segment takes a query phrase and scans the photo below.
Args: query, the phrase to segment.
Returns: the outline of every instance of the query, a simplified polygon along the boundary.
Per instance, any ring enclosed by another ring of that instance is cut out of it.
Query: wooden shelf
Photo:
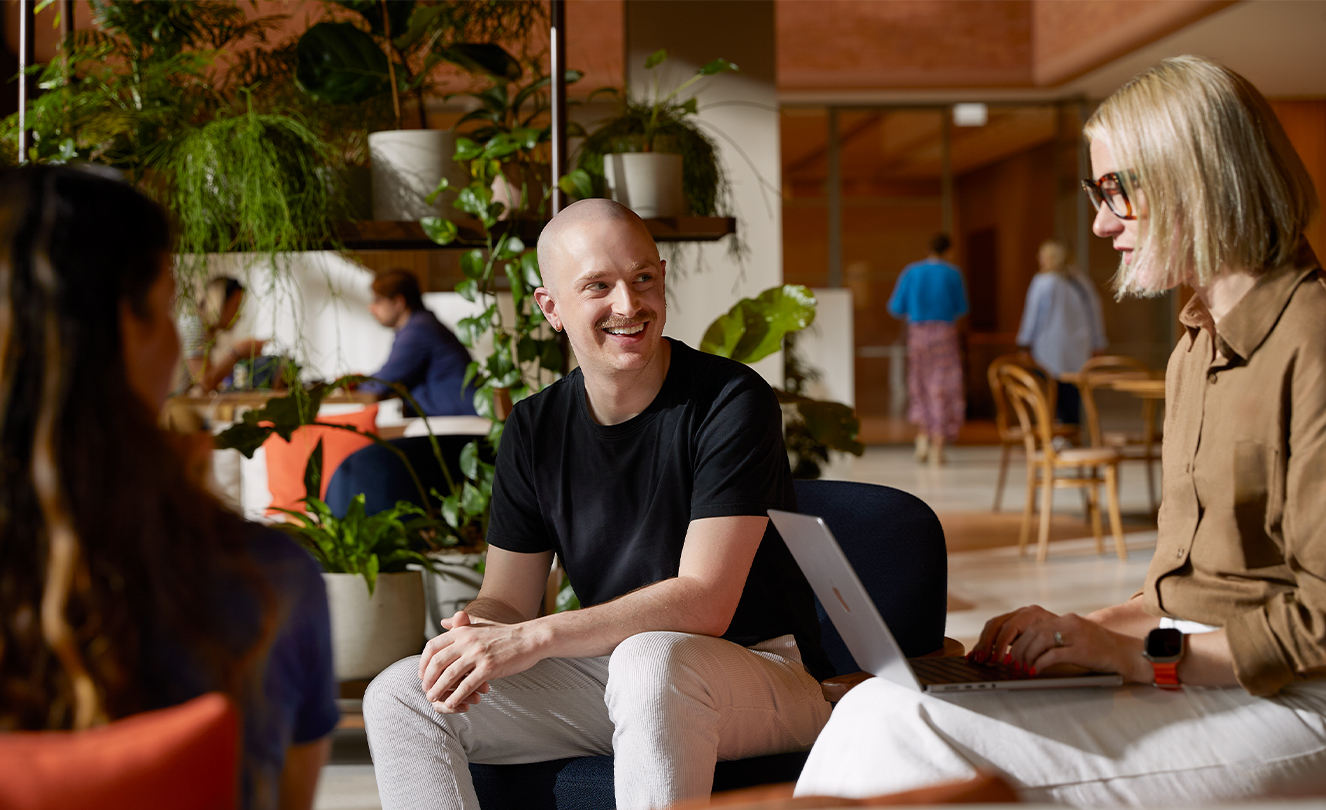
[[[365,221],[341,223],[337,228],[338,235],[346,248],[353,250],[447,250],[473,247],[475,242],[483,243],[481,224],[476,220],[457,221],[460,240],[446,247],[430,241],[417,221]],[[679,217],[646,219],[645,223],[656,241],[663,242],[698,241],[704,242],[715,241],[736,232],[736,219],[732,217],[689,217]],[[518,220],[514,224],[521,239],[532,246],[547,221]],[[498,224],[497,229],[509,228],[513,225],[507,221]]]

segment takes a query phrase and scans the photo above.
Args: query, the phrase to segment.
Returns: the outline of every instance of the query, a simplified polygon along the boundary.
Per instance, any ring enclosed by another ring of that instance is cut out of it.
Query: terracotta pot
[[[420,632],[425,616],[423,582],[419,571],[379,574],[371,599],[368,594],[367,583],[361,575],[324,573],[331,619],[332,643],[335,675],[338,681],[372,678],[395,661],[420,653],[425,640]]]

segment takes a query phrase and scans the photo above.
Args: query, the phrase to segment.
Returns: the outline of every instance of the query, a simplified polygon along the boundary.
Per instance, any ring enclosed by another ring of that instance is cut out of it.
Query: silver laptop
[[[1037,689],[1120,685],[1123,681],[1119,674],[1088,673],[1075,676],[1030,678],[1016,675],[1010,668],[970,663],[964,658],[906,658],[831,532],[821,518],[776,510],[769,510],[770,517],[851,653],[863,670],[911,689],[930,692]]]

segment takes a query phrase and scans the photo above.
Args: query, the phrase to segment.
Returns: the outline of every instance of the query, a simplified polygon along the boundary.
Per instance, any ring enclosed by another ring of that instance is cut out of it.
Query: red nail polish
[[[1035,677],[1036,675],[1036,669],[1033,667],[1031,667],[1028,672],[1028,673],[1031,677]]]
[[[986,659],[987,655],[986,651],[982,649],[975,650],[975,660],[979,663],[983,663]]]
[[[1012,663],[1012,658],[1011,653],[1006,653],[1003,659],[1003,664],[1007,666]]]

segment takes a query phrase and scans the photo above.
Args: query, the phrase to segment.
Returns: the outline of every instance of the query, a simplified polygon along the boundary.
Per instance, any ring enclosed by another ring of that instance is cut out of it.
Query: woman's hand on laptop
[[[978,641],[967,658],[979,663],[1002,663],[1026,675],[1067,674],[1083,671],[1114,672],[1133,682],[1151,682],[1150,667],[1142,656],[1142,640],[1111,631],[1096,623],[1075,614],[1058,615],[1034,605],[992,618],[985,626]]]

